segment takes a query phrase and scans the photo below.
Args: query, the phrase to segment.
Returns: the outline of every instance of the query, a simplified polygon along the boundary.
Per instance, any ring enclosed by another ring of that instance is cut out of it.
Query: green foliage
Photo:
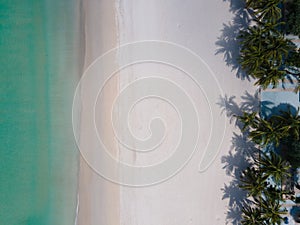
[[[242,209],[243,217],[241,223],[243,225],[253,225],[264,224],[264,218],[262,218],[262,215],[260,209],[256,207],[252,207],[248,205],[244,205]]]
[[[251,131],[249,135],[250,139],[257,144],[261,145],[262,146],[266,146],[273,143],[278,146],[282,138],[285,137],[285,133],[281,132],[282,128],[274,123],[273,124],[272,120],[269,121],[264,119],[260,119],[260,123],[258,128]]]
[[[260,172],[268,176],[268,177],[272,177],[274,181],[276,184],[280,184],[283,176],[284,177],[290,176],[289,169],[290,171],[290,164],[286,161],[282,159],[279,155],[272,151],[268,154],[267,154],[263,152],[262,151],[261,156],[256,159],[255,160],[255,165],[259,168]]]
[[[245,113],[237,118],[244,124],[243,131],[248,131],[251,140],[263,147],[273,144],[280,145],[283,153],[283,157],[272,151],[268,153],[261,152],[252,159],[254,163],[243,172],[240,179],[241,185],[239,186],[249,194],[254,201],[250,203],[245,204],[242,211],[242,219],[241,224],[263,224],[267,225],[280,224],[283,220],[283,216],[286,212],[282,210],[281,202],[283,198],[284,193],[281,189],[281,183],[283,179],[290,176],[290,170],[291,166],[296,167],[300,167],[300,121],[299,110],[293,113],[290,109],[263,119],[255,113]],[[269,182],[269,178],[276,184],[273,187]]]
[[[281,0],[246,0],[246,8],[252,10],[255,16],[262,21],[269,22],[275,22],[281,18],[281,9],[278,7],[281,2]]]
[[[283,136],[279,126],[275,126],[275,124],[273,124],[272,120],[267,120],[257,116],[257,113],[244,113],[243,116],[238,117],[241,122],[244,123],[244,130],[247,128],[249,131],[249,137],[253,142],[262,146],[266,146],[269,144],[274,143],[279,146],[279,142]]]
[[[265,225],[281,224],[283,219],[282,215],[286,213],[282,209],[281,201],[283,192],[279,189],[272,186],[266,181],[269,179],[273,179],[275,182],[280,183],[283,177],[289,176],[290,165],[284,160],[280,156],[273,152],[269,154],[261,153],[261,155],[254,158],[254,164],[243,171],[240,179],[241,183],[240,188],[246,190],[249,196],[251,196],[253,200],[252,203],[244,204],[242,211],[242,219],[241,224],[267,224]]]
[[[288,56],[285,62],[287,66],[292,66],[299,67],[300,69],[300,51],[295,48],[293,50],[289,52]]]
[[[299,109],[296,113],[292,113],[290,110],[286,112],[282,112],[278,115],[273,115],[265,119],[258,116],[257,113],[249,113],[243,112],[245,113],[237,118],[244,124],[244,131],[247,129],[249,132],[249,137],[254,143],[258,144],[263,147],[266,147],[267,145],[274,144],[279,147],[280,142],[285,139],[289,137],[294,138],[292,139],[298,140],[300,135],[300,122]]]
[[[262,118],[256,113],[248,113],[244,112],[242,116],[238,116],[239,121],[244,125],[242,131],[246,131],[250,140],[261,147],[274,146],[283,146],[283,157],[273,152],[266,154],[262,152],[253,158],[253,164],[243,171],[240,178],[240,187],[248,193],[251,201],[244,204],[242,211],[242,225],[268,225],[281,224],[285,213],[282,209],[281,201],[284,193],[281,189],[281,185],[282,179],[290,176],[290,167],[300,167],[300,122],[299,111],[293,114],[290,110],[267,118]],[[282,0],[245,0],[247,9],[253,19],[253,25],[240,32],[240,53],[239,62],[242,68],[252,77],[256,79],[256,84],[265,89],[270,86],[276,87],[288,75],[295,78],[298,83],[297,90],[299,89],[300,74],[293,72],[294,68],[300,67],[300,53],[296,46],[281,33],[283,25],[282,18],[282,11],[279,6],[285,2]],[[294,0],[295,5],[293,10],[289,9],[288,22],[287,26],[291,33],[300,35],[300,0]],[[269,178],[276,184],[273,187],[269,182]]]
[[[238,120],[243,123],[243,126],[242,131],[245,131],[247,129],[254,129],[258,128],[260,121],[260,117],[257,116],[257,112],[248,113],[244,111],[242,116],[237,116]]]
[[[270,118],[275,122],[272,123],[277,123],[280,127],[281,125],[281,130],[284,134],[284,137],[290,138],[294,140],[299,140],[300,132],[300,124],[299,107],[298,110],[294,113],[292,113],[290,109],[288,111],[284,111],[279,115],[274,115]]]
[[[242,174],[240,179],[241,183],[240,188],[247,191],[249,196],[253,196],[256,197],[261,195],[263,190],[265,190],[267,186],[267,182],[266,181],[268,177],[268,175],[264,175],[261,170],[257,169],[253,167],[249,167],[245,170],[244,170]]]
[[[283,215],[287,213],[281,209],[281,205],[279,199],[274,198],[274,196],[265,195],[257,204],[260,204],[261,211],[262,217],[267,225],[280,225],[283,220],[282,214]]]
[[[282,70],[279,69],[279,67],[271,65],[270,65],[267,63],[266,62],[257,72],[255,78],[257,79],[255,83],[255,85],[258,85],[264,89],[266,89],[270,84],[273,88],[279,85],[280,81],[283,81],[285,77],[286,72]]]
[[[286,4],[287,13],[286,16],[286,33],[296,35],[300,37],[300,0],[295,0]]]
[[[242,31],[240,35],[241,43],[240,57],[240,61],[242,68],[248,72],[252,76],[256,78],[258,71],[265,67],[264,65],[267,64],[272,67],[278,68],[283,64],[283,59],[287,57],[289,52],[293,46],[289,40],[285,39],[283,35],[277,32],[274,28],[274,26],[268,25],[257,26],[249,27],[246,31]]]
[[[296,47],[290,40],[286,39],[284,35],[280,32],[283,22],[278,22],[282,19],[281,10],[279,6],[283,1],[277,0],[246,0],[246,6],[253,18],[254,25],[249,27],[245,30],[240,32],[240,52],[239,61],[243,70],[244,70],[252,77],[256,79],[255,85],[258,85],[265,89],[270,85],[274,88],[283,80],[287,73],[285,66],[300,66],[300,58],[299,60],[300,53],[297,52]]]
[[[241,32],[240,38],[241,40],[241,46],[239,62],[240,62],[242,68],[251,76],[257,80],[256,85],[260,85],[265,89],[269,84],[276,86],[280,80],[284,79],[286,72],[282,69],[285,64],[285,59],[288,59],[289,53],[295,49],[295,47],[290,40],[288,40],[281,34],[274,30],[274,27],[269,26],[267,27],[254,26],[249,28],[245,31]],[[294,59],[290,57],[290,62]]]
[[[285,159],[290,162],[293,168],[297,168],[300,167],[300,141],[294,139],[290,137],[282,141],[282,145],[281,148],[282,154]]]

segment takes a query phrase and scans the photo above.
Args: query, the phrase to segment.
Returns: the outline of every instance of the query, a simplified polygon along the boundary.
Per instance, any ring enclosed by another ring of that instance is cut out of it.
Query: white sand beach
[[[229,184],[232,179],[226,172],[222,157],[229,155],[232,149],[232,138],[238,130],[227,118],[225,139],[221,142],[222,136],[210,135],[217,140],[212,140],[208,144],[209,131],[220,132],[211,126],[211,121],[219,121],[222,115],[223,108],[219,106],[221,96],[217,95],[220,91],[215,83],[210,83],[210,74],[202,74],[205,87],[199,88],[182,72],[171,67],[158,65],[153,63],[137,64],[124,69],[113,77],[103,91],[102,101],[96,105],[97,112],[101,112],[96,119],[96,126],[105,131],[103,135],[106,140],[111,155],[121,161],[137,167],[152,165],[165,159],[172,154],[172,150],[177,143],[179,122],[176,118],[176,112],[165,104],[163,100],[156,100],[146,99],[145,103],[130,110],[134,114],[128,117],[131,129],[136,137],[142,139],[149,136],[148,126],[152,117],[161,116],[167,124],[165,132],[171,136],[166,136],[166,142],[161,145],[158,152],[144,153],[130,151],[117,142],[110,122],[111,106],[123,88],[148,74],[159,76],[174,82],[182,88],[186,90],[188,95],[196,102],[195,106],[199,113],[199,121],[200,129],[198,145],[194,155],[184,168],[176,175],[166,181],[144,187],[134,187],[118,185],[104,179],[98,175],[81,158],[79,180],[79,202],[78,225],[176,225],[189,224],[193,225],[232,224],[228,216],[228,211],[230,199],[224,196],[224,185]],[[231,24],[234,17],[232,10],[235,6],[240,7],[239,1],[213,0],[208,1],[200,0],[168,0],[164,1],[154,0],[149,1],[141,0],[83,0],[82,8],[85,37],[85,60],[84,64],[86,68],[98,57],[113,48],[129,43],[147,40],[156,40],[174,43],[189,49],[201,57],[216,78],[222,89],[224,95],[229,97],[234,96],[238,105],[246,91],[252,94],[256,90],[251,82],[236,77],[236,71],[232,71],[232,67],[225,62],[223,53],[216,54],[220,46],[220,42],[229,40],[220,38],[223,34],[224,27]],[[199,165],[204,154],[203,150],[208,145],[208,151],[214,152],[213,146],[220,150],[213,162],[205,171],[199,172]],[[88,146],[93,152],[97,147],[97,143],[89,142],[88,125],[81,121],[80,127],[82,146]],[[116,117],[121,120],[127,105],[133,102],[125,101],[118,103]],[[115,168],[120,180],[124,181],[128,176],[132,176],[132,181],[137,181],[138,175],[123,172],[120,168]],[[84,108],[84,102],[88,100],[88,94],[82,97],[83,106],[80,118],[85,121],[88,114]],[[138,88],[131,87],[129,95],[134,97],[140,94]],[[119,132],[125,132],[123,121],[119,121]],[[138,146],[139,143],[134,138],[130,141],[131,147]],[[223,48],[231,49],[230,43],[224,43]],[[218,97],[211,99],[206,99],[204,95]],[[120,55],[116,55],[116,61],[121,60]],[[225,129],[222,123],[219,130]],[[213,144],[221,143],[220,147]],[[95,83],[101,82],[95,78]],[[210,111],[206,100],[210,105]],[[100,161],[95,163],[105,163]]]
[[[80,160],[79,183],[79,203],[77,224],[81,225],[96,224],[119,224],[119,186],[100,178],[88,165],[81,156]],[[84,69],[86,69],[96,58],[117,45],[117,39],[114,3],[111,1],[88,0],[82,2],[81,8],[83,28],[85,35],[85,46]],[[105,101],[110,102],[117,95],[117,80],[113,82],[113,83],[108,92],[107,90]],[[84,131],[88,129],[87,125],[83,122],[87,117],[83,107],[81,114],[80,132],[82,132],[82,136],[88,136],[88,132]],[[104,116],[105,115],[110,112],[104,110],[106,104],[104,101],[101,110]],[[90,149],[96,148],[97,143],[89,142],[88,145]],[[108,137],[112,137],[111,131],[106,128],[106,134]],[[83,138],[82,138],[83,141],[90,141]],[[86,99],[82,99],[83,102],[88,100]],[[84,91],[89,92],[89,90],[82,90]],[[101,126],[106,126],[101,124]]]

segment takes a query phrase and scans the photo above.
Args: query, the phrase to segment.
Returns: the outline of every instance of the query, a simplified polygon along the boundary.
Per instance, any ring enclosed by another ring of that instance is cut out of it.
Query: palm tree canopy
[[[241,188],[247,191],[250,196],[259,196],[261,195],[263,190],[267,187],[267,183],[266,181],[268,177],[269,176],[264,174],[259,170],[258,170],[253,167],[248,167],[247,169],[243,171],[240,179],[241,183],[240,188]]]
[[[241,222],[242,225],[254,225],[263,224],[264,222],[264,220],[261,215],[261,210],[260,212],[259,208],[252,208],[252,207],[248,205],[244,205],[242,209],[242,213],[243,218]]]
[[[255,164],[259,167],[262,172],[263,173],[267,175],[272,177],[276,183],[280,183],[283,177],[290,176],[290,167],[291,167],[289,163],[281,158],[278,154],[272,151],[269,154],[262,152],[260,157],[257,158],[253,160],[255,160]]]
[[[281,34],[275,30],[276,25],[267,24],[265,25],[249,27],[246,31],[242,31],[240,37],[241,41],[241,45],[239,61],[242,67],[248,74],[254,78],[258,79],[255,85],[261,85],[265,90],[270,84],[274,87],[278,85],[278,81],[283,79],[287,72],[283,68],[284,62],[288,57],[290,51],[292,51],[295,47],[290,40],[288,40]]]
[[[290,111],[282,112],[278,115],[273,115],[265,119],[258,116],[256,112],[252,113],[248,113],[244,112],[243,115],[237,118],[244,124],[243,131],[247,129],[249,130],[249,138],[255,143],[260,145],[264,147],[271,144],[276,144],[274,145],[279,146],[280,142],[288,137],[295,138],[293,139],[299,140],[300,134],[300,122],[299,109],[295,114]]]
[[[279,4],[283,1],[279,0],[246,0],[246,8],[250,10],[252,10],[253,14],[262,21],[266,21],[275,22],[281,18],[281,9],[279,8]]]
[[[266,196],[264,196],[259,203],[260,205],[262,216],[262,217],[266,222],[266,224],[273,225],[280,225],[283,220],[283,215],[287,214],[285,210],[282,210],[281,205],[279,200],[274,198],[271,196],[266,195]]]

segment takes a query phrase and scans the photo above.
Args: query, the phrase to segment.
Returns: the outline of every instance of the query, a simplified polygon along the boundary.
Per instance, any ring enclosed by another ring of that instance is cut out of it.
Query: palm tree
[[[244,70],[254,77],[257,71],[261,66],[262,65],[267,62],[266,58],[263,53],[263,47],[266,43],[267,42],[266,37],[268,36],[269,30],[270,29],[266,29],[262,26],[252,26],[254,27],[249,27],[246,31],[242,31],[240,34],[239,38],[241,39],[241,46],[239,62]]]
[[[249,113],[245,112],[244,111],[242,116],[237,116],[238,120],[243,123],[243,126],[242,131],[244,131],[248,128],[249,128],[253,129],[258,128],[259,124],[259,120],[261,119],[257,116],[257,112],[256,112]]]
[[[290,175],[289,171],[291,166],[290,166],[288,162],[282,159],[279,155],[272,151],[268,154],[267,154],[262,151],[260,157],[254,159],[255,163],[255,165],[259,167],[262,173],[272,177],[277,184],[281,183],[282,178],[286,176],[290,176]]]
[[[257,14],[259,19],[262,21],[276,22],[277,21],[281,18],[281,10],[278,6],[281,1],[279,0],[265,0],[265,4],[261,8],[257,9],[256,15]]]
[[[256,129],[250,132],[249,136],[251,140],[257,144],[261,145],[263,147],[273,143],[277,146],[279,145],[281,139],[284,137],[282,132],[281,131],[279,126],[276,126],[267,120],[263,119],[260,119],[259,127]]]
[[[261,195],[263,190],[267,187],[267,183],[266,181],[268,177],[268,176],[262,173],[257,169],[256,169],[253,167],[248,167],[247,169],[243,171],[240,179],[241,183],[241,184],[239,187],[247,191],[249,196],[259,196]]]
[[[282,188],[279,189],[278,187],[270,185],[266,190],[264,190],[263,194],[266,195],[268,195],[275,199],[280,200],[278,201],[283,201],[283,195],[286,194],[290,194],[290,191],[282,190]]]
[[[283,220],[283,215],[287,213],[283,210],[279,200],[267,195],[259,201],[260,207],[262,215],[262,217],[266,222],[266,224],[271,225],[280,225]]]
[[[292,113],[290,107],[287,111],[283,111],[282,110],[281,115],[274,115],[272,118],[273,121],[279,123],[282,128],[281,127],[283,133],[284,131],[287,137],[288,136],[293,139],[298,140],[299,140],[300,132],[300,122],[299,107],[295,113]]]
[[[281,2],[281,0],[246,0],[246,8],[252,10],[255,16],[261,20],[264,21],[270,21],[275,22],[281,18],[281,10],[278,6]]]
[[[291,64],[296,64],[292,62],[298,60],[294,60],[290,57],[296,54],[289,53],[296,49],[290,40],[286,39],[279,29],[284,23],[282,22],[278,22],[281,17],[281,10],[278,6],[281,1],[279,0],[246,0],[246,7],[254,12],[254,21],[256,25],[250,27],[245,31],[241,31],[239,38],[241,39],[241,45],[239,61],[243,70],[244,70],[251,76],[256,79],[258,79],[255,84],[260,86],[264,89],[271,85],[274,87],[278,85],[279,81],[283,79],[287,72],[284,65],[286,59],[292,60]]]
[[[247,47],[253,46],[254,45],[256,46],[263,41],[263,38],[269,33],[272,28],[269,26],[264,26],[264,23],[262,23],[258,25],[260,26],[255,25],[251,27],[248,27],[247,30],[244,30],[240,31],[240,35],[237,37],[242,40],[241,43]]]
[[[288,40],[282,35],[281,34],[279,35],[271,34],[273,35],[269,35],[267,39],[264,47],[263,50],[264,53],[266,58],[270,60],[274,65],[280,66],[282,63],[283,59],[287,57],[290,50],[292,50],[293,45],[292,45],[290,40]]]
[[[279,82],[284,80],[285,76],[286,73],[277,66],[272,63],[273,62],[268,61],[257,70],[254,77],[258,80],[255,83],[255,85],[258,85],[264,89],[268,88],[271,84],[272,88],[273,88],[279,85]]]
[[[293,45],[289,40],[285,39],[283,35],[278,32],[275,28],[279,24],[266,24],[260,22],[260,26],[254,26],[249,28],[245,31],[241,32],[240,39],[241,37],[241,46],[239,62],[240,62],[241,66],[248,74],[254,78],[258,79],[255,85],[261,85],[265,89],[268,85],[272,84],[274,86],[278,85],[278,81],[283,79],[286,73],[282,68],[284,60],[288,57],[289,51],[293,49]]]
[[[245,70],[248,74],[254,78],[258,77],[256,75],[256,74],[261,71],[261,67],[265,64],[269,62],[268,61],[265,56],[261,46],[257,46],[253,45],[248,47],[244,46],[243,46],[240,52],[240,57],[239,61],[243,70]]]
[[[238,118],[244,125],[243,129],[241,130],[245,131],[247,127],[250,130],[249,137],[253,142],[262,146],[266,146],[272,143],[279,145],[280,141],[284,136],[285,133],[282,133],[282,129],[280,124],[278,124],[274,123],[272,119],[264,119],[260,117],[258,117],[256,112],[252,113],[248,113],[244,112],[242,116],[238,116]]]
[[[261,216],[261,211],[256,207],[252,208],[252,207],[248,205],[244,205],[242,209],[242,217],[241,224],[244,225],[253,225],[264,224],[264,220]]]
[[[246,0],[246,8],[251,8],[255,10],[265,7],[267,3],[274,4],[278,5],[281,1],[282,0]]]

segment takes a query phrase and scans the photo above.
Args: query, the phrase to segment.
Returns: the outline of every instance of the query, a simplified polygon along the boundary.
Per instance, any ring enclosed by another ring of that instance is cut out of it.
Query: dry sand
[[[85,68],[98,57],[108,50],[119,45],[135,41],[150,40],[161,40],[175,43],[187,47],[200,56],[212,70],[221,85],[224,92],[227,96],[236,96],[237,104],[241,101],[241,97],[247,91],[254,93],[253,83],[236,78],[235,73],[224,61],[223,54],[216,54],[218,47],[216,43],[221,35],[224,24],[228,24],[234,16],[230,11],[230,1],[214,0],[207,1],[201,0],[168,0],[164,1],[154,0],[118,0],[114,1],[94,0],[83,0],[83,8],[85,31]],[[210,167],[205,172],[199,173],[199,163],[203,152],[199,149],[185,168],[177,175],[165,182],[159,184],[141,188],[135,188],[116,185],[101,178],[92,171],[82,159],[80,166],[79,197],[79,210],[78,225],[176,225],[189,224],[193,225],[232,224],[227,218],[229,200],[224,197],[224,184],[229,184],[232,178],[226,174],[221,158],[229,153],[231,149],[233,132],[239,132],[228,120],[226,132],[219,154]],[[141,77],[145,69],[152,65],[145,67],[130,68],[120,73],[121,78],[116,77],[112,79],[104,95],[104,101],[99,105],[103,120],[109,117],[110,111],[108,106],[118,94],[120,90],[131,82]],[[113,137],[113,130],[100,118],[100,126],[108,131],[105,134],[111,145],[111,154],[134,165],[141,165],[149,163],[149,159],[135,153],[127,153],[124,147],[118,146]],[[142,105],[135,113],[132,128],[136,131],[141,130],[137,135],[146,135],[141,124],[149,122],[147,112],[154,107],[150,101],[148,105]],[[171,70],[161,71],[158,67],[151,72],[166,72],[165,76],[171,79],[175,78],[176,82],[181,82],[182,87],[189,87],[189,81],[180,74],[172,76]],[[204,132],[200,136],[199,143],[207,143],[207,138],[205,131],[209,129],[206,116],[200,118],[200,123]],[[213,116],[220,116],[222,109],[216,105],[219,99],[210,99],[211,103],[215,109]],[[169,113],[163,104],[157,104],[153,110]],[[191,96],[196,99],[204,97],[191,87]],[[89,135],[85,131],[85,124],[81,124],[82,135]],[[162,155],[152,155],[150,163],[160,157]],[[127,102],[123,102],[119,107],[119,113],[122,113],[122,106]],[[138,95],[137,90],[132,90],[131,95]],[[170,154],[168,146],[164,146],[166,152]],[[96,143],[87,143],[93,148]],[[170,130],[176,128],[176,123]],[[211,89],[215,88],[213,83]],[[133,139],[132,144],[136,145]],[[196,107],[201,108],[201,104]],[[84,118],[84,109],[82,115]]]

